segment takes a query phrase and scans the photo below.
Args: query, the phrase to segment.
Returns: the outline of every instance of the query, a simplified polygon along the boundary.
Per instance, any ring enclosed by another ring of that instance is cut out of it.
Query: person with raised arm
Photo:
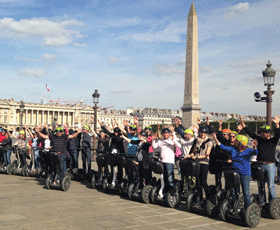
[[[247,137],[242,135],[238,135],[237,138],[239,142],[239,145],[237,149],[229,146],[222,145],[219,140],[218,142],[217,136],[214,132],[212,135],[214,138],[218,146],[219,146],[223,149],[228,151],[231,155],[232,161],[232,169],[238,173],[239,173],[241,181],[242,190],[245,198],[245,210],[251,203],[250,185],[251,177],[251,171],[250,160],[252,156],[257,155],[258,155],[258,151],[257,149],[258,143],[256,139],[252,143],[253,149],[248,148],[247,146],[248,142],[248,138]]]
[[[53,134],[49,134],[49,135],[44,134],[40,131],[38,125],[35,130],[41,137],[45,139],[49,139],[51,141],[51,145],[52,145],[51,151],[57,153],[58,155],[59,165],[59,169],[61,178],[64,178],[64,173],[65,173],[67,169],[66,167],[67,151],[67,140],[70,139],[77,137],[80,132],[81,134],[81,130],[80,129],[75,133],[71,135],[68,135],[64,134],[64,130],[60,127],[57,127],[54,132]]]
[[[109,147],[109,153],[114,154],[125,154],[125,152],[123,144],[123,138],[119,137],[121,136],[121,132],[120,128],[116,127],[113,129],[113,133],[112,133],[105,127],[99,119],[98,122],[100,124],[101,128],[111,139],[111,143]],[[123,177],[123,168],[118,163],[118,169],[117,178],[119,182],[121,182]]]
[[[169,132],[171,131],[167,128],[163,128],[161,132],[164,140],[160,140],[156,139],[156,136],[153,136],[154,141],[153,139],[152,145],[154,149],[160,147],[161,151],[160,154],[161,162],[163,163],[164,169],[164,183],[168,185],[169,185],[170,188],[175,188],[174,181],[174,172],[175,156],[174,147],[176,147],[181,148],[181,144],[176,140],[175,141],[174,134]]]
[[[266,176],[265,180],[268,184],[269,191],[269,195],[268,199],[269,201],[276,197],[275,182],[275,178],[276,168],[275,164],[276,160],[275,156],[276,148],[278,142],[280,137],[280,133],[279,124],[280,120],[279,116],[275,116],[272,120],[275,124],[276,130],[274,135],[272,138],[272,130],[270,126],[265,125],[261,126],[259,130],[259,135],[252,132],[246,125],[243,118],[240,115],[240,122],[243,128],[250,137],[258,141],[258,152],[257,161],[263,163],[261,166],[266,172]],[[262,194],[259,183],[259,196],[264,195],[264,202],[266,202],[266,194]]]
[[[208,199],[211,195],[211,191],[207,183],[207,179],[209,167],[209,158],[213,144],[209,137],[208,139],[207,133],[210,132],[206,126],[200,126],[199,129],[199,133],[197,139],[194,141],[191,149],[188,158],[191,158],[199,163],[200,169],[199,175],[199,179],[201,182],[201,187],[198,191],[198,197],[202,199],[203,198],[202,187],[204,190],[206,195],[206,199]]]

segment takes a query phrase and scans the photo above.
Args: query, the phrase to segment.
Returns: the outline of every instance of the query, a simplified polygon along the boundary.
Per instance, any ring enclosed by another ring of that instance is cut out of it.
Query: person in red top
[[[2,128],[2,130],[0,134],[0,143],[4,140],[6,139],[6,135],[4,134],[6,134],[5,129]],[[4,147],[0,146],[0,162],[3,163],[4,163],[4,153],[3,148]]]

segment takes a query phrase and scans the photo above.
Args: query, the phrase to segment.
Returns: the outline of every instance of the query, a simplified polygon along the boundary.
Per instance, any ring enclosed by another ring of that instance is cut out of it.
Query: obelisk
[[[186,57],[185,66],[185,79],[184,100],[184,104],[181,109],[183,113],[182,120],[182,124],[187,128],[196,123],[197,118],[199,117],[201,108],[199,105],[199,78],[198,55],[198,26],[197,15],[194,3],[192,3],[188,16],[187,37]]]

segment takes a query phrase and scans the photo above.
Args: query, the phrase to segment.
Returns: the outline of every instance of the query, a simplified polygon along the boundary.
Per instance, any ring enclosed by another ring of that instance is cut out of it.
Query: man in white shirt
[[[157,140],[154,135],[152,145],[154,149],[160,147],[161,149],[160,157],[164,167],[164,183],[168,185],[169,185],[170,188],[174,188],[174,172],[175,154],[174,150],[177,148],[181,148],[181,144],[176,140],[175,141],[174,136],[172,133],[170,136],[170,130],[167,128],[163,128],[162,131],[163,140]]]

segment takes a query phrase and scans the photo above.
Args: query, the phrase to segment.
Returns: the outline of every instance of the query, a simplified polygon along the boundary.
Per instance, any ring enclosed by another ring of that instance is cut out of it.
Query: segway
[[[121,167],[125,169],[125,171],[126,175],[123,178],[121,182],[119,187],[119,191],[120,195],[124,195],[127,194],[129,185],[130,185],[128,178],[128,170],[129,172],[127,161],[127,156],[124,154],[119,154],[117,157],[118,163],[120,166]]]
[[[187,158],[183,159],[181,159],[179,165],[180,163],[181,175],[180,193],[181,200],[186,201],[188,194],[195,188],[196,182],[196,178],[188,175],[187,170],[187,166],[190,162],[191,164],[191,159]]]
[[[5,174],[12,175],[14,166],[14,164],[12,163],[6,166],[5,164],[1,164],[0,167],[0,172],[1,174]]]
[[[29,166],[28,166],[24,169],[26,170],[25,173],[26,176],[37,177],[39,177],[39,174],[40,176],[43,170],[40,164],[39,166],[38,164],[37,169],[35,169],[35,150],[42,150],[42,148],[36,147],[32,147],[31,152],[31,160]]]
[[[198,192],[201,188],[202,190],[199,178],[199,173],[200,169],[199,168],[199,164],[197,161],[190,159],[187,161],[186,168],[186,175],[193,178],[194,177],[196,182],[196,186],[195,187],[187,196],[186,201],[186,205],[187,211],[192,212],[192,211],[199,212],[201,212],[200,213],[205,211],[205,207],[206,199],[201,199]]]
[[[159,174],[160,176],[156,184],[152,189],[150,193],[150,202],[153,203],[159,203],[163,205],[167,205],[172,208],[178,207],[180,203],[180,182],[175,179],[174,180],[175,188],[169,188],[165,185],[164,180],[164,167],[162,162],[160,162],[158,157],[154,157],[153,161],[151,162],[151,166],[152,170],[155,174]]]
[[[119,183],[117,180],[117,171],[116,173],[118,163],[117,156],[116,154],[110,154],[112,153],[108,154],[107,153],[105,160],[106,158],[106,164],[109,168],[110,165],[111,170],[110,175],[107,171],[107,175],[105,175],[102,185],[103,191],[106,193],[110,191],[119,191]]]
[[[128,158],[127,160],[127,164],[129,172],[133,175],[133,182],[131,183],[130,184],[128,188],[128,197],[133,200],[141,200],[145,203],[150,203],[150,198],[149,200],[150,193],[153,187],[152,185],[145,185],[140,183],[139,174],[139,167],[138,169],[139,162],[137,162],[133,160]]]
[[[226,195],[226,190],[218,187],[217,183],[216,186],[210,185],[210,189],[214,195],[211,195],[206,201],[206,206],[205,208],[208,216],[211,217],[217,217],[219,214],[220,206],[223,200],[225,199]],[[217,160],[215,161],[222,164],[222,171],[229,170],[231,169],[231,165],[233,165],[224,160]],[[215,174],[213,173],[209,172],[212,174]]]
[[[228,222],[232,220],[239,221],[243,222],[244,221],[247,226],[251,228],[257,226],[260,220],[261,216],[261,210],[259,206],[255,203],[251,203],[245,210],[244,205],[244,197],[242,193],[238,192],[241,183],[240,176],[237,172],[230,170],[224,172],[225,178],[226,189],[227,191],[225,200],[221,203],[220,210],[220,215],[223,220]],[[234,197],[233,190],[234,190],[236,199],[233,203]]]
[[[5,162],[1,163],[0,166],[0,172],[1,174],[5,174],[12,175],[13,171],[13,167],[14,168],[16,163],[18,162],[16,161],[13,162],[7,165],[5,165]]]
[[[59,164],[58,154],[62,154],[60,153],[54,152],[50,152],[49,154],[51,163],[53,164],[53,171],[51,174],[50,173],[46,179],[46,185],[47,189],[60,189],[63,191],[68,191],[70,187],[71,181],[71,175],[65,171],[63,179],[61,176],[58,170],[58,162]]]
[[[105,154],[98,154],[96,158],[96,160],[98,167],[98,172],[96,173],[92,173],[91,179],[90,180],[92,187],[92,188],[96,188],[101,186],[103,185],[104,171],[106,164]]]
[[[257,181],[259,184],[261,192],[262,190],[262,195],[256,194],[252,194],[252,202],[258,204],[261,209],[263,217],[264,216],[268,215],[273,219],[279,219],[280,217],[280,200],[278,197],[274,198],[268,203],[264,200],[265,196],[265,170],[261,167],[262,163],[260,163],[255,162],[251,164],[252,178],[252,179]]]
[[[15,163],[15,160],[12,164],[13,166],[12,174],[15,175],[26,176],[26,170],[27,166],[23,166],[23,167],[21,166],[19,152],[21,150],[17,150],[19,151],[16,151],[17,160]]]

